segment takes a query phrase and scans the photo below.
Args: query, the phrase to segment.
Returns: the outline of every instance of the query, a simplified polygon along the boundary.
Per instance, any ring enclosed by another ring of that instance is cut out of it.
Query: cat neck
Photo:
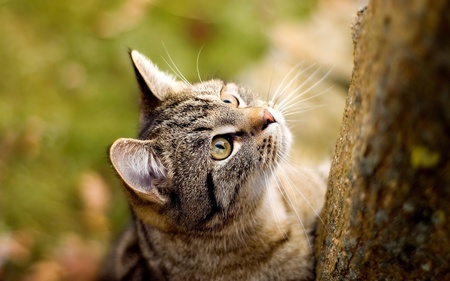
[[[280,274],[293,266],[295,270],[289,273],[296,277],[287,278],[287,280],[300,280],[299,276],[304,276],[310,266],[310,258],[305,258],[311,255],[311,247],[308,235],[289,215],[279,211],[284,209],[272,204],[283,204],[280,198],[268,198],[271,192],[269,187],[258,213],[251,219],[247,221],[246,226],[235,225],[226,231],[220,233],[200,234],[167,233],[153,228],[138,220],[136,222],[140,250],[151,270],[170,272],[171,280],[191,280],[200,278],[206,280],[220,280],[225,272],[231,280],[258,280],[260,275],[267,276],[271,279],[279,278]]]
[[[141,253],[147,262],[148,267],[156,271],[170,272],[171,280],[191,280],[200,278],[206,280],[220,280],[224,273],[232,280],[259,280],[261,276],[267,276],[270,280],[279,279],[282,274],[290,273],[285,276],[286,280],[300,280],[308,274],[312,259],[310,258],[312,251],[311,241],[309,236],[312,225],[308,220],[302,223],[298,221],[297,211],[289,210],[289,204],[286,204],[286,197],[280,191],[280,178],[268,182],[260,204],[253,215],[247,218],[245,222],[236,222],[219,232],[183,233],[162,231],[145,224],[137,218],[135,220]]]
[[[284,228],[284,224],[290,225],[294,223],[287,213],[284,205],[283,207],[283,198],[276,186],[273,184],[268,186],[261,199],[261,203],[255,210],[253,214],[246,214],[245,220],[241,220],[233,219],[233,223],[220,230],[202,231],[172,231],[160,230],[151,226],[146,224],[137,217],[135,217],[136,225],[142,235],[141,240],[150,240],[161,244],[162,246],[171,247],[172,242],[181,243],[185,242],[190,244],[198,242],[198,247],[204,247],[209,249],[214,248],[214,251],[220,252],[223,250],[237,249],[252,244],[266,243],[269,241],[287,239],[287,234]]]

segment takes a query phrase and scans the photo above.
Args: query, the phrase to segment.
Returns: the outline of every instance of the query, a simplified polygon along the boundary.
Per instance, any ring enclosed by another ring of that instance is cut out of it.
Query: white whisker
[[[283,197],[286,201],[288,203],[292,206],[292,210],[293,210],[296,216],[297,220],[298,221],[306,236],[308,236],[308,231],[305,226],[303,221],[301,218],[300,214],[299,214],[297,209],[296,206],[298,206],[297,202],[294,203],[291,198],[288,194],[287,192],[284,192],[280,190],[280,192]],[[286,190],[286,187],[284,183],[280,180],[279,184],[280,182],[279,188]],[[313,251],[313,248],[309,240],[306,241],[308,241],[308,245],[311,251]],[[292,186],[290,183],[290,187],[292,191]]]
[[[307,90],[301,92],[303,93],[299,94],[298,95],[298,91],[303,87],[311,80],[315,77],[319,70],[319,68],[317,68],[313,73],[306,78],[302,83],[289,93],[289,95],[284,98],[283,101],[280,102],[279,107],[279,108],[283,108],[283,107],[286,103],[290,103],[293,100],[300,98],[304,93],[309,92],[307,91],[313,87],[311,87]],[[296,94],[296,95],[291,101],[291,99],[294,94]]]
[[[200,48],[200,49],[197,55],[196,62],[196,67],[198,78],[201,84],[202,83],[203,83],[200,73],[199,68],[199,61],[200,55],[203,49],[204,45]]]
[[[318,70],[317,70],[312,73],[312,74],[308,76],[309,77],[305,80],[298,86],[293,90],[286,96],[284,96],[282,101],[278,104],[279,108],[283,108],[284,104],[285,104],[291,101],[292,98],[294,100],[298,98],[298,90],[300,89],[313,78]],[[304,71],[295,76],[294,78],[288,87],[284,89],[287,90],[293,82],[297,80],[297,79],[305,70]],[[311,65],[308,69],[312,67]]]
[[[275,70],[273,66],[272,71],[272,73],[270,77],[269,87],[268,88],[266,100],[269,101],[270,99],[271,92],[273,81],[274,72]]]
[[[277,227],[280,231],[285,239],[288,237],[286,232],[281,224],[280,225],[279,216],[277,211],[275,208],[275,204],[271,195],[272,194],[268,194],[269,198],[269,200],[272,212],[275,218],[275,222],[277,226]],[[268,186],[270,185],[269,178],[266,176],[265,178]],[[274,176],[274,180],[277,181],[276,175],[275,172],[271,172]],[[270,189],[267,191],[269,192],[272,190]],[[274,170],[274,168],[271,168],[271,170]]]
[[[295,191],[300,195],[313,211],[322,223],[323,224],[324,223],[320,215],[305,196],[300,189],[292,189]],[[282,167],[285,168],[293,170],[294,169],[296,169],[286,160],[288,159],[279,159],[286,165]],[[291,173],[295,178],[296,179],[295,182],[304,182],[304,179],[300,178],[293,172],[291,171]],[[293,186],[294,184],[293,179],[292,179],[289,177],[287,177],[288,183],[289,181],[290,186]],[[302,177],[306,178],[305,179],[311,180],[313,179],[309,177],[305,174],[301,173]],[[298,169],[297,172],[299,172]]]
[[[178,69],[175,68],[171,65],[169,63],[166,59],[162,57],[162,58],[166,63],[173,73],[181,80],[185,83],[192,86],[192,85],[179,71],[178,73]]]
[[[307,105],[297,106],[296,108],[292,107],[287,108],[286,110],[282,112],[283,114],[283,116],[295,115],[295,114],[308,112],[315,109],[320,108],[326,106],[323,104],[315,105],[311,105],[305,104]],[[303,102],[297,102],[300,104]]]
[[[161,56],[166,63],[169,67],[175,74],[177,77],[187,84],[191,86],[193,85],[185,78],[185,77],[176,65],[173,60],[164,43],[163,44],[164,48],[169,59],[171,63],[170,65],[167,60],[163,57]]]
[[[305,69],[301,70],[285,85],[286,79],[291,76],[292,72],[303,66],[303,64],[299,63],[290,70],[284,77],[275,91],[271,101],[274,104],[276,104],[278,100],[283,94],[285,90],[289,88],[292,84],[304,71],[308,70],[311,66],[310,66]]]
[[[284,86],[282,90],[279,94],[276,101],[274,101],[274,104],[277,104],[279,98],[283,97],[283,98],[283,101],[277,106],[282,107],[283,102],[286,100],[290,100],[293,94],[295,94],[297,90],[301,88],[304,84],[308,82],[308,81],[314,74],[309,76],[304,82],[293,91],[291,91],[288,95],[284,97],[283,96],[285,91],[290,88],[293,83],[305,72],[309,70],[311,68],[315,66],[314,64],[309,66],[304,69],[300,70],[290,81],[286,86]]]
[[[301,100],[297,101],[297,97],[295,98],[281,110],[284,112],[289,109],[295,107],[299,104],[305,103],[306,102],[317,97],[322,95],[330,90],[333,86],[331,86],[326,89],[309,97],[305,98]],[[306,92],[303,92],[299,95],[303,95]],[[301,96],[297,96],[299,97]],[[323,106],[322,104],[321,106]]]
[[[299,93],[291,100],[289,100],[289,96],[281,102],[279,106],[281,112],[286,106],[290,106],[293,102],[297,100],[314,88],[322,82],[324,81],[331,71],[331,68],[330,70],[311,86]],[[318,70],[317,70],[303,82],[295,89],[294,89],[290,95],[291,97],[292,93],[295,93],[301,88],[310,80],[315,77],[315,73],[316,74]],[[318,93],[307,98],[302,99],[303,102],[307,101],[321,95],[329,90],[329,88],[327,88],[327,89]]]

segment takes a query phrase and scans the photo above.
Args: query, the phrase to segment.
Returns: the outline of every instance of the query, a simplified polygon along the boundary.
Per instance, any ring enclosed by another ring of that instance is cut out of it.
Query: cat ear
[[[180,90],[184,85],[183,83],[176,81],[174,77],[159,70],[157,66],[152,63],[149,59],[135,50],[130,50],[130,56],[134,67],[138,82],[144,98],[149,99],[156,97],[160,101],[165,100],[166,95]]]
[[[112,145],[109,152],[110,159],[113,166],[126,185],[131,191],[139,196],[156,203],[164,203],[165,199],[160,195],[154,184],[156,180],[165,178],[165,172],[164,168],[156,156],[152,151],[150,141],[145,141],[121,138],[115,141]]]

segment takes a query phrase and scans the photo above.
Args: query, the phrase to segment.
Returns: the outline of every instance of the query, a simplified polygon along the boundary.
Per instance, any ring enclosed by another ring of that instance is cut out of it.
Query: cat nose
[[[277,122],[272,114],[268,108],[262,107],[245,107],[247,108],[237,109],[243,112],[244,116],[243,122],[240,129],[251,131],[257,133],[264,130],[271,124]]]
[[[262,130],[264,130],[269,124],[277,122],[273,116],[266,107],[263,112],[263,125]]]

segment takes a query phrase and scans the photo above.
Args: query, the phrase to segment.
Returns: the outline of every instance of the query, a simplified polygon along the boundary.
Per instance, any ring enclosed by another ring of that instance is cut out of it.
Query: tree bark
[[[333,159],[325,205],[318,227],[316,243],[316,280],[450,280],[450,0],[412,0],[406,1],[372,0],[365,11],[360,12],[353,28],[354,48],[354,68],[342,124]]]

